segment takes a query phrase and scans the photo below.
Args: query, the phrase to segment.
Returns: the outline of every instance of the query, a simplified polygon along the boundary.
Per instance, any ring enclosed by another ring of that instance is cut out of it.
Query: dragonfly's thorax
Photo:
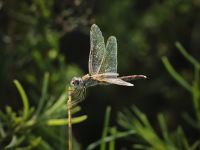
[[[77,89],[81,89],[84,88],[84,83],[81,77],[73,77],[70,83],[71,85],[72,86]]]
[[[86,88],[89,87],[94,86],[98,84],[98,81],[93,79],[93,78],[90,74],[86,74],[86,75],[82,77],[82,79],[83,83]]]

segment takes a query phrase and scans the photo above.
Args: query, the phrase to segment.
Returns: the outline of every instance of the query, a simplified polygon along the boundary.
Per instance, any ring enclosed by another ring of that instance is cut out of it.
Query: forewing
[[[123,86],[134,86],[134,85],[128,82],[124,81],[119,78],[104,78],[106,79],[102,79],[101,81],[112,84],[122,85]]]
[[[104,36],[103,38],[102,33],[97,25],[93,24],[91,27],[90,34],[90,49],[89,60],[88,64],[89,72],[91,75],[96,74],[97,74],[100,69],[99,69],[101,65],[103,57],[104,57],[106,49],[105,50]]]
[[[94,78],[118,78],[116,77],[120,74],[116,73],[109,72],[109,73],[98,74],[91,76]]]
[[[116,37],[112,36],[110,36],[107,41],[106,45],[106,49],[105,54],[102,60],[99,71],[98,70],[98,74],[105,73],[117,73],[117,42]]]

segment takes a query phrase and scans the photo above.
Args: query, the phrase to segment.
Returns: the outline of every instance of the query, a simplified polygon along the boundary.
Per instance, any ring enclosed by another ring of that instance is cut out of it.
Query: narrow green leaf
[[[169,137],[167,128],[166,121],[162,113],[159,113],[158,115],[158,119],[160,126],[162,130],[163,136],[167,138],[168,140],[168,136]]]
[[[66,118],[62,119],[50,119],[47,121],[47,125],[52,126],[63,126],[68,124],[68,119],[64,119]],[[83,115],[78,117],[72,118],[72,124],[76,124],[82,122],[87,119],[87,116],[85,115]]]
[[[47,93],[48,84],[49,80],[49,73],[45,73],[43,81],[42,92],[41,97],[39,101],[38,107],[36,111],[36,116],[38,116],[42,109],[44,105]]]
[[[101,139],[103,140],[107,135],[108,131],[110,116],[111,108],[109,105],[106,109],[105,118],[104,116],[105,120],[104,118],[104,123],[102,135]],[[106,143],[102,143],[100,146],[100,150],[105,150],[106,148]]]
[[[191,127],[198,129],[196,130],[200,130],[200,127],[196,121],[197,120],[193,118],[187,113],[183,113],[183,117],[189,125],[193,126]]]
[[[183,147],[184,147],[184,149],[188,150],[189,148],[189,142],[185,135],[185,134],[181,126],[180,125],[177,129],[176,133],[177,135],[177,140],[179,144]]]
[[[57,113],[55,112],[59,111],[65,104],[67,108],[67,101],[66,103],[67,99],[66,101],[67,95],[66,91],[65,93],[64,93],[61,95],[60,96],[58,99],[59,100],[55,100],[57,101],[45,111],[45,115],[48,116],[52,116],[50,115]]]
[[[200,68],[200,63],[186,51],[182,45],[178,42],[175,43],[175,44],[177,48],[180,52],[186,59],[187,60],[192,64],[197,67]]]
[[[18,80],[14,80],[14,83],[21,97],[23,105],[23,119],[27,119],[27,118],[29,114],[29,101],[24,89],[23,88],[19,81]]]
[[[194,144],[192,144],[192,147],[191,145],[190,150],[197,150],[197,148],[200,148],[200,140],[196,140],[198,141],[194,142]]]
[[[187,81],[179,74],[178,74],[170,63],[167,57],[162,57],[162,61],[165,67],[170,74],[180,85],[184,87],[187,91],[192,92],[191,88],[192,90],[192,88],[188,82],[187,84]]]
[[[192,92],[193,90],[192,94],[193,98],[193,103],[196,115],[197,120],[200,126],[200,94],[199,83],[200,69],[196,67],[195,68],[194,79],[193,84],[193,88]]]
[[[123,127],[127,129],[133,129],[133,127],[131,123],[131,117],[126,117],[128,116],[124,113],[120,112],[118,114],[118,123]]]
[[[81,107],[80,106],[76,106],[72,108],[72,114],[73,114],[77,113],[81,111]]]
[[[150,123],[148,119],[144,113],[140,111],[137,107],[134,107],[132,108],[134,112],[136,115],[136,116],[133,123],[134,128],[137,134],[146,142],[150,145],[151,145],[151,147],[157,150],[165,150],[166,144],[164,142],[158,135]]]
[[[149,146],[140,144],[134,144],[133,147],[134,149],[138,149],[141,150],[139,149],[144,150],[149,150],[154,149]]]
[[[109,144],[109,150],[115,150],[115,139],[114,139],[110,141]],[[116,127],[112,127],[110,130],[111,135],[114,136],[117,134],[117,130]]]
[[[41,13],[41,16],[47,19],[50,15],[51,14],[49,10],[50,10],[49,4],[48,6],[46,2],[47,1],[41,0],[37,0],[35,1],[38,6],[39,9]]]
[[[103,143],[109,142],[117,139],[126,137],[132,135],[136,133],[134,130],[128,130],[130,131],[122,132],[117,132],[117,134],[116,135],[108,136],[103,139],[97,141],[89,145],[88,146],[86,149],[87,150],[92,150],[96,148],[98,146]]]
[[[159,125],[160,125],[162,132],[162,134],[166,142],[167,141],[169,143],[171,143],[171,141],[168,133],[167,124],[163,114],[159,113],[158,116]]]
[[[17,145],[18,141],[16,136],[14,136],[16,135],[12,136],[12,138],[9,144],[5,146],[5,149],[9,149],[15,147]]]
[[[4,130],[2,122],[0,122],[0,137],[3,138],[7,135],[6,134]]]
[[[14,149],[19,146],[23,143],[26,137],[24,135],[20,136],[17,137],[16,135],[12,135],[12,139],[9,140],[11,140],[9,144],[8,142],[8,145],[5,146],[5,150],[9,150]]]

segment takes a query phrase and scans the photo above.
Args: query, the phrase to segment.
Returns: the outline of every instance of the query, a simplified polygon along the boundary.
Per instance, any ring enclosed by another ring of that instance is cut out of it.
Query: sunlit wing
[[[72,98],[72,106],[78,105],[77,104],[85,99],[86,93],[86,89],[84,88],[80,89],[74,89],[72,92],[72,96],[71,94]]]
[[[104,56],[103,54],[103,58],[98,71],[98,74],[105,73],[117,73],[117,42],[116,37],[112,36],[110,36],[107,41],[106,46],[106,50]]]
[[[120,74],[116,73],[108,72],[110,73],[105,73],[92,75],[93,78],[115,78]]]
[[[102,60],[105,54],[106,48],[105,49],[104,36],[103,38],[102,33],[97,25],[93,24],[91,27],[90,34],[90,49],[89,60],[88,64],[89,72],[91,75],[96,74],[98,73],[100,66],[102,62]]]
[[[102,81],[107,83],[120,85],[125,86],[134,86],[134,85],[128,82],[124,81],[119,78],[105,78],[100,81]]]

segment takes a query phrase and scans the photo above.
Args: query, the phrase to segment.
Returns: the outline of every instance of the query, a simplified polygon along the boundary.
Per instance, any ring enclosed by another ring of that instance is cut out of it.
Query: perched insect
[[[109,37],[105,46],[104,39],[104,38],[98,26],[94,24],[91,26],[90,37],[90,50],[88,66],[89,70],[89,74],[87,74],[82,77],[73,77],[71,81],[72,90],[72,94],[73,104],[76,104],[81,101],[84,100],[86,92],[86,88],[97,85],[102,85],[115,84],[125,86],[134,86],[132,85],[134,84],[127,82],[135,79],[146,78],[146,76],[144,75],[133,75],[118,77],[117,68],[117,42],[116,37],[112,36]]]

